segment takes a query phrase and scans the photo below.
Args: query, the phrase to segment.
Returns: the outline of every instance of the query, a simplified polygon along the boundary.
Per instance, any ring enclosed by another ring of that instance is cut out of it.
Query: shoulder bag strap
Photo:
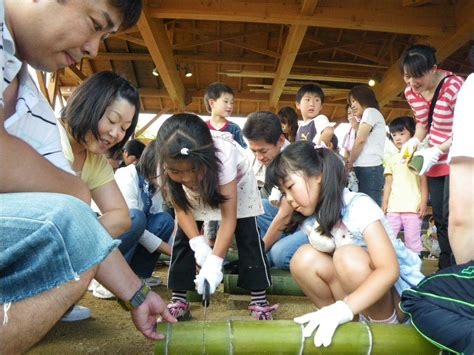
[[[435,106],[442,86],[443,86],[444,81],[448,78],[455,75],[447,75],[440,81],[434,93],[433,97],[431,101],[428,117],[428,131],[430,129]]]

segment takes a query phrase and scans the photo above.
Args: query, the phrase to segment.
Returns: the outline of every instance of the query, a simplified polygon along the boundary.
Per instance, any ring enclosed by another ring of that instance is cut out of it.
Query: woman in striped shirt
[[[448,224],[449,176],[449,167],[447,163],[447,154],[451,144],[453,117],[457,96],[464,80],[450,72],[438,69],[435,54],[436,50],[432,47],[427,45],[413,45],[404,52],[400,60],[400,68],[407,86],[405,90],[405,96],[414,113],[417,122],[415,135],[402,148],[402,152],[408,151],[412,152],[429,133],[428,148],[422,151],[424,162],[420,175],[426,174],[428,178],[428,185],[433,213],[437,229],[441,252],[439,260],[439,268],[447,267],[454,263],[447,230]],[[432,114],[432,120],[429,119],[430,107],[438,85],[441,85]]]

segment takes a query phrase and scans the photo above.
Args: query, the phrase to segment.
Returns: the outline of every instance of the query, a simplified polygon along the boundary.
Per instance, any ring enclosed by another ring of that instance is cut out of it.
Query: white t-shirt
[[[128,208],[142,210],[144,206],[139,187],[139,179],[135,164],[131,164],[125,167],[119,168],[115,173],[115,180],[126,201]],[[151,232],[145,229],[145,230],[138,242],[151,253],[155,252],[161,244],[163,240]],[[155,214],[163,211],[162,210],[163,198],[160,190],[157,190],[152,199],[152,205],[150,208],[150,213]]]
[[[453,128],[453,141],[449,153],[448,162],[451,162],[451,159],[455,157],[465,157],[474,158],[474,146],[472,142],[472,133],[474,130],[474,111],[472,101],[474,98],[474,74],[470,74],[466,80],[458,93],[456,105],[454,109]]]
[[[27,64],[20,61],[15,55],[15,44],[7,27],[2,16],[2,44],[1,55],[3,62],[1,68],[2,76],[1,80],[2,84],[2,95],[9,83],[18,77],[18,89],[15,113],[4,121],[4,127],[8,133],[19,138],[28,144],[46,159],[58,167],[74,175],[74,173],[64,155],[62,150],[60,138],[55,115],[49,104],[38,89],[29,74]],[[3,15],[3,0],[0,5],[1,8],[0,15]]]
[[[386,127],[384,119],[380,111],[374,108],[368,108],[364,110],[359,126],[365,123],[372,127],[371,131],[365,143],[362,151],[357,159],[354,163],[354,166],[359,167],[368,167],[382,165],[386,135]]]
[[[255,176],[247,153],[238,143],[234,141],[232,136],[229,132],[211,131],[214,145],[217,149],[217,157],[222,163],[218,176],[219,180],[219,185],[225,185],[236,179],[237,185],[237,218],[244,218],[257,216],[263,213],[263,208]],[[214,209],[203,204],[199,194],[192,191],[183,186],[183,188],[193,208],[193,214],[196,221],[206,221],[221,220],[220,208]]]
[[[324,130],[329,127],[333,127],[337,123],[333,122],[330,122],[327,116],[323,115],[318,115],[313,119],[316,129],[316,134],[313,140],[313,143],[317,145],[321,143],[319,141]]]

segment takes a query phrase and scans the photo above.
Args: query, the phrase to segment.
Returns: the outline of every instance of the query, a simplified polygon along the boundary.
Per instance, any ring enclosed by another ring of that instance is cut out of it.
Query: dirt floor
[[[86,354],[90,353],[101,354],[152,354],[154,349],[154,343],[145,339],[135,328],[130,318],[129,313],[124,311],[114,300],[98,300],[88,292],[79,303],[90,308],[92,312],[92,318],[81,322],[69,323],[59,322],[41,342],[28,353],[31,354]],[[207,320],[251,319],[245,307],[246,299],[241,296],[237,297],[224,294],[220,288],[211,300],[211,304],[207,312]],[[280,303],[280,308],[274,315],[274,319],[290,319],[294,317],[314,310],[313,306],[305,297],[269,296],[271,303]],[[155,275],[161,277],[163,284],[153,289],[166,301],[170,300],[170,295],[166,287],[167,279],[167,266],[162,266],[157,268]],[[200,302],[192,303],[191,311],[195,321],[203,320],[203,309]],[[436,270],[436,261],[424,261],[422,271],[426,274],[430,274]]]

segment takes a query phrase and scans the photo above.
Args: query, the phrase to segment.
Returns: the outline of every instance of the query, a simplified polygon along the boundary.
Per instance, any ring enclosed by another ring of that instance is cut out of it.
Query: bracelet
[[[126,301],[125,301],[118,299],[118,303],[127,311],[130,311],[138,307],[144,302],[146,297],[151,290],[149,286],[144,282],[142,282],[142,284],[139,289],[130,300]]]

